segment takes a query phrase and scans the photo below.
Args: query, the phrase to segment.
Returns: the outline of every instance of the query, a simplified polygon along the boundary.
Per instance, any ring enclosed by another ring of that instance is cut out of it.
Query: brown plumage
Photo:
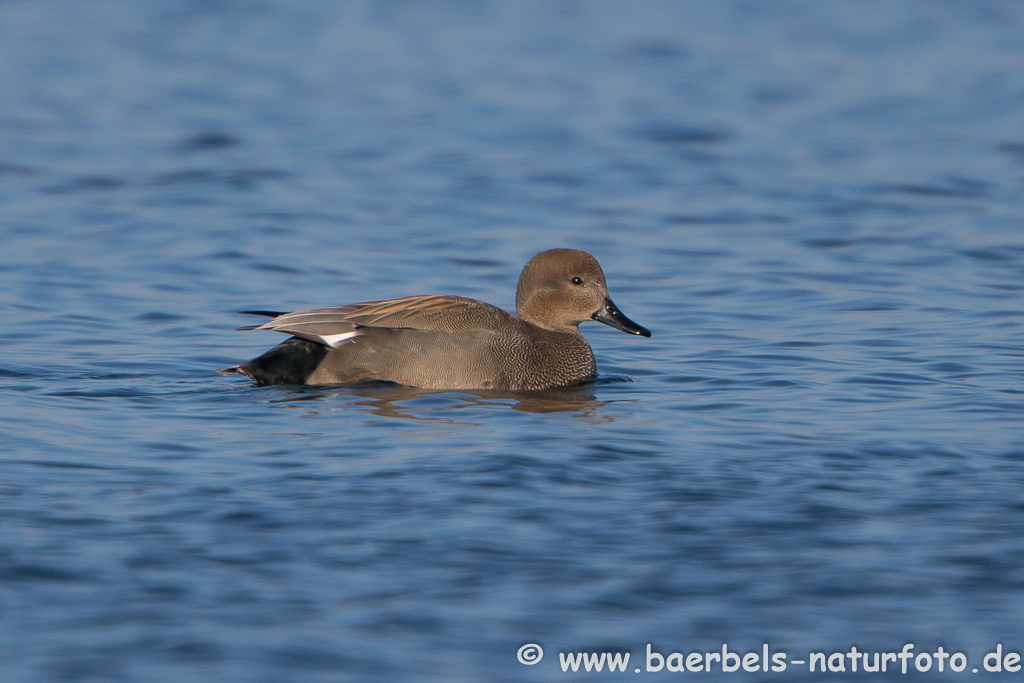
[[[649,337],[650,332],[622,315],[609,298],[603,273],[596,259],[580,250],[553,249],[534,256],[523,269],[518,283],[516,299],[517,317],[484,302],[456,296],[428,295],[296,311],[291,313],[251,312],[275,317],[265,324],[240,329],[274,330],[294,336],[253,361],[219,371],[246,375],[261,384],[355,384],[371,381],[388,381],[420,388],[534,390],[574,384],[593,377],[596,370],[593,352],[577,326],[586,320],[597,320],[627,332]]]

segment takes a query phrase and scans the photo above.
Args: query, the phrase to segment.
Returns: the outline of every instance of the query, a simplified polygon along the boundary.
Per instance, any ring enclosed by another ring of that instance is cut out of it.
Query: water
[[[630,668],[645,667],[645,651],[786,651],[792,661],[813,651],[964,651],[967,671],[917,676],[966,677],[997,644],[1020,653],[1024,605],[1024,306],[1024,10],[1015,2],[543,3],[122,2],[0,2],[0,307],[0,451],[0,670],[4,681],[543,681],[562,677],[558,652],[631,652]],[[511,309],[517,271],[534,252],[557,246],[584,248],[599,257],[621,310],[655,333],[649,341],[588,324],[601,378],[589,386],[535,396],[399,389],[262,387],[214,373],[277,344],[281,335],[236,331],[244,308],[290,309],[420,293],[466,294]],[[820,680],[795,664],[781,674],[735,672],[730,680]],[[515,659],[523,644],[542,644],[546,657],[530,668]]]

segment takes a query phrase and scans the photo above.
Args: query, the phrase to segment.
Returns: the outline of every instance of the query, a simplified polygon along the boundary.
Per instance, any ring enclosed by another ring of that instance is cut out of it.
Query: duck
[[[266,323],[237,328],[241,330],[271,330],[291,337],[255,359],[217,371],[224,375],[240,374],[261,385],[355,385],[373,382],[388,382],[422,389],[532,391],[580,384],[597,376],[594,353],[579,329],[581,322],[598,321],[628,334],[651,338],[651,331],[626,317],[610,298],[603,270],[594,256],[579,249],[556,248],[534,255],[523,268],[516,287],[516,315],[482,301],[453,295],[422,295],[287,312],[255,310],[240,313],[270,317]]]

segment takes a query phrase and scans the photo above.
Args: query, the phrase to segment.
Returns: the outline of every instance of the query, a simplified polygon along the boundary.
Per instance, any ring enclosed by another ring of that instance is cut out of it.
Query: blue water
[[[0,6],[0,676],[2,681],[544,681],[564,678],[558,653],[631,652],[630,672],[575,674],[600,681],[635,677],[648,644],[657,652],[785,651],[792,661],[813,651],[963,651],[968,669],[908,676],[962,680],[996,647],[1024,652],[1024,8],[1017,2],[382,2],[5,1]],[[560,245],[590,250],[602,263],[616,304],[655,335],[649,340],[586,324],[601,376],[589,386],[534,396],[420,391],[395,387],[260,387],[214,370],[256,356],[284,337],[236,330],[245,308],[285,310],[420,293],[459,293],[512,309],[517,272],[533,253]],[[796,664],[781,673],[713,674],[731,680],[822,680]],[[543,646],[544,660],[524,667],[515,655],[528,642]],[[841,680],[879,680],[847,670]]]

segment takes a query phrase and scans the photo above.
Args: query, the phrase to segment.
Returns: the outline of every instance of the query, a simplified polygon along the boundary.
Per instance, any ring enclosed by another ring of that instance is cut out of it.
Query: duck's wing
[[[401,328],[445,332],[475,329],[492,329],[511,315],[499,308],[474,299],[444,295],[424,295],[387,300],[363,302],[336,307],[307,309],[276,315],[273,320],[258,326],[248,326],[240,329],[273,330],[335,347],[359,335],[359,328],[373,327],[397,329]],[[253,314],[270,314],[270,311],[252,311]]]

